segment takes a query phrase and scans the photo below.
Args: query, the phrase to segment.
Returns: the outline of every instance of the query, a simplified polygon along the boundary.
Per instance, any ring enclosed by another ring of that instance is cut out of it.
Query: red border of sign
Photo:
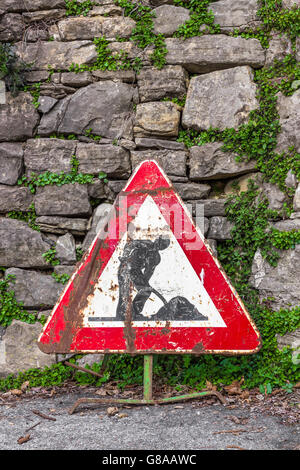
[[[38,341],[40,349],[46,352],[50,352],[46,345],[51,345],[51,352],[85,352],[124,353],[128,352],[136,354],[159,353],[177,354],[184,353],[207,354],[211,353],[234,354],[247,354],[257,352],[261,346],[260,334],[235,290],[231,285],[218,261],[214,257],[210,248],[206,243],[201,233],[196,227],[183,202],[162,170],[154,160],[146,160],[138,166],[121,194],[127,197],[127,207],[134,204],[140,207],[149,193],[168,222],[166,210],[174,204],[179,205],[185,230],[178,241],[198,276],[203,268],[211,273],[204,278],[204,286],[222,317],[227,327],[170,327],[167,333],[164,328],[132,327],[134,342],[134,346],[129,349],[123,327],[96,327],[90,328],[67,325],[64,312],[68,307],[70,299],[73,294],[75,277],[81,275],[94,257],[101,261],[98,276],[99,277],[107,264],[128,225],[134,218],[129,216],[122,205],[122,197],[116,201],[114,214],[108,222],[108,234],[115,223],[118,229],[126,214],[127,220],[123,231],[117,230],[118,238],[108,236],[103,240],[98,253],[94,253],[97,242],[97,236],[79,267],[70,280],[54,309]],[[68,350],[60,350],[61,335],[67,326],[71,329],[73,338]],[[202,247],[196,251],[188,248],[192,236],[202,241]],[[173,232],[175,220],[170,219],[170,227]]]

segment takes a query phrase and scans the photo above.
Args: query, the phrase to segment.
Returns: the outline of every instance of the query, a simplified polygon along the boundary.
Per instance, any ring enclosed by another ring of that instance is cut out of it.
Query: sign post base
[[[144,355],[144,399],[123,399],[113,398],[109,399],[101,398],[82,398],[78,399],[68,413],[72,415],[78,406],[83,403],[92,403],[108,405],[114,404],[133,405],[155,405],[180,402],[209,396],[216,396],[220,400],[222,404],[226,404],[226,399],[222,395],[222,394],[216,391],[206,391],[164,398],[153,399],[152,394],[153,363],[153,362],[153,355]]]

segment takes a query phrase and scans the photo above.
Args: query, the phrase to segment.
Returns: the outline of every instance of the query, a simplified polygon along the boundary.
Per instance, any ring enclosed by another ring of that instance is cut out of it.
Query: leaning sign
[[[38,341],[40,349],[46,353],[93,352],[143,354],[207,354],[211,353],[230,354],[247,354],[257,352],[261,345],[259,333],[240,299],[186,208],[167,177],[156,161],[148,160],[140,164],[115,202],[106,225],[97,235],[78,268],[71,278],[54,309]]]

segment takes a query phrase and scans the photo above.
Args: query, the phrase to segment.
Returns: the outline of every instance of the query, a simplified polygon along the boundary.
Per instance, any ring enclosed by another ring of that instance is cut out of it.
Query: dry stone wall
[[[212,2],[210,6],[220,30],[215,34],[209,34],[209,26],[202,25],[197,36],[184,39],[173,35],[191,16],[190,9],[172,4],[172,0],[147,0],[137,3],[152,7],[155,14],[153,21],[155,35],[164,34],[166,51],[164,67],[153,66],[153,45],[142,49],[130,39],[136,25],[135,20],[124,15],[124,9],[112,0],[97,0],[84,15],[68,16],[65,0],[0,0],[0,42],[12,44],[17,60],[31,65],[25,74],[27,88],[16,95],[7,89],[5,103],[0,104],[0,266],[16,279],[12,286],[17,300],[29,311],[47,315],[64,287],[52,276],[70,275],[82,253],[86,250],[105,219],[113,201],[138,163],[147,158],[157,159],[166,171],[183,200],[189,203],[195,216],[195,203],[203,203],[205,220],[204,232],[216,254],[217,243],[231,238],[232,221],[226,218],[225,203],[233,182],[245,188],[248,179],[257,177],[261,190],[267,197],[271,208],[282,210],[287,196],[274,184],[266,182],[258,172],[255,160],[237,162],[235,152],[225,152],[220,141],[189,148],[178,139],[181,130],[205,131],[212,127],[221,130],[238,127],[249,122],[250,113],[259,106],[253,73],[292,52],[291,40],[274,32],[268,49],[264,49],[258,39],[229,34],[236,30],[242,32],[249,27],[258,28],[261,22],[257,15],[257,1],[223,0]],[[263,296],[274,296],[273,308],[299,305],[300,250],[289,250],[282,255],[276,269],[267,264],[258,251],[255,257],[251,282]],[[40,330],[37,323],[31,325],[15,320],[0,332],[0,374],[51,364],[54,358],[41,354],[33,344]],[[277,151],[283,151],[293,144],[299,153],[300,89],[291,96],[278,95],[278,107],[281,128]],[[111,57],[116,59],[122,50],[133,65],[137,58],[141,67],[115,70],[95,68],[99,51],[93,38],[105,37]],[[38,186],[34,192],[24,182],[47,173],[84,175],[82,179],[53,185],[48,174],[48,184]],[[287,231],[299,228],[300,212],[299,183],[291,172],[287,183],[296,190],[293,203],[294,212],[289,219],[281,222]],[[27,221],[10,218],[11,211],[21,211],[24,215],[34,206],[36,230]],[[43,255],[53,249],[58,264],[52,263]],[[300,43],[297,39],[295,55],[300,58]],[[34,89],[38,91],[38,96],[31,93]]]

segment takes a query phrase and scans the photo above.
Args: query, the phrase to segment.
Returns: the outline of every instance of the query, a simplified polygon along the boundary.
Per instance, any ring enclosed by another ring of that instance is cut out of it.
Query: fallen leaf
[[[244,399],[248,399],[250,395],[249,391],[247,390],[243,390],[241,394],[241,398]]]
[[[20,445],[30,440],[30,434],[26,434],[24,437],[20,437],[17,441],[19,445],[20,443]]]
[[[124,418],[128,417],[128,414],[126,413],[119,413],[118,416],[118,418],[122,419],[120,418]]]
[[[26,390],[27,389],[29,385],[29,381],[25,381],[21,386],[21,390],[22,392]]]
[[[234,381],[233,383],[228,386],[225,386],[224,388],[226,392],[230,395],[241,395],[242,393],[242,391],[240,387],[240,382],[238,381]]]
[[[18,389],[14,389],[10,391],[10,394],[15,395],[17,396],[22,395],[22,391]]]
[[[107,395],[107,391],[106,390],[101,388],[101,389],[98,390],[94,393],[97,395],[101,396],[105,396]]]
[[[210,382],[206,380],[206,389],[212,391],[216,391],[217,389],[217,387]]]
[[[107,409],[107,413],[109,416],[113,416],[118,413],[118,408],[116,407],[108,407]]]

